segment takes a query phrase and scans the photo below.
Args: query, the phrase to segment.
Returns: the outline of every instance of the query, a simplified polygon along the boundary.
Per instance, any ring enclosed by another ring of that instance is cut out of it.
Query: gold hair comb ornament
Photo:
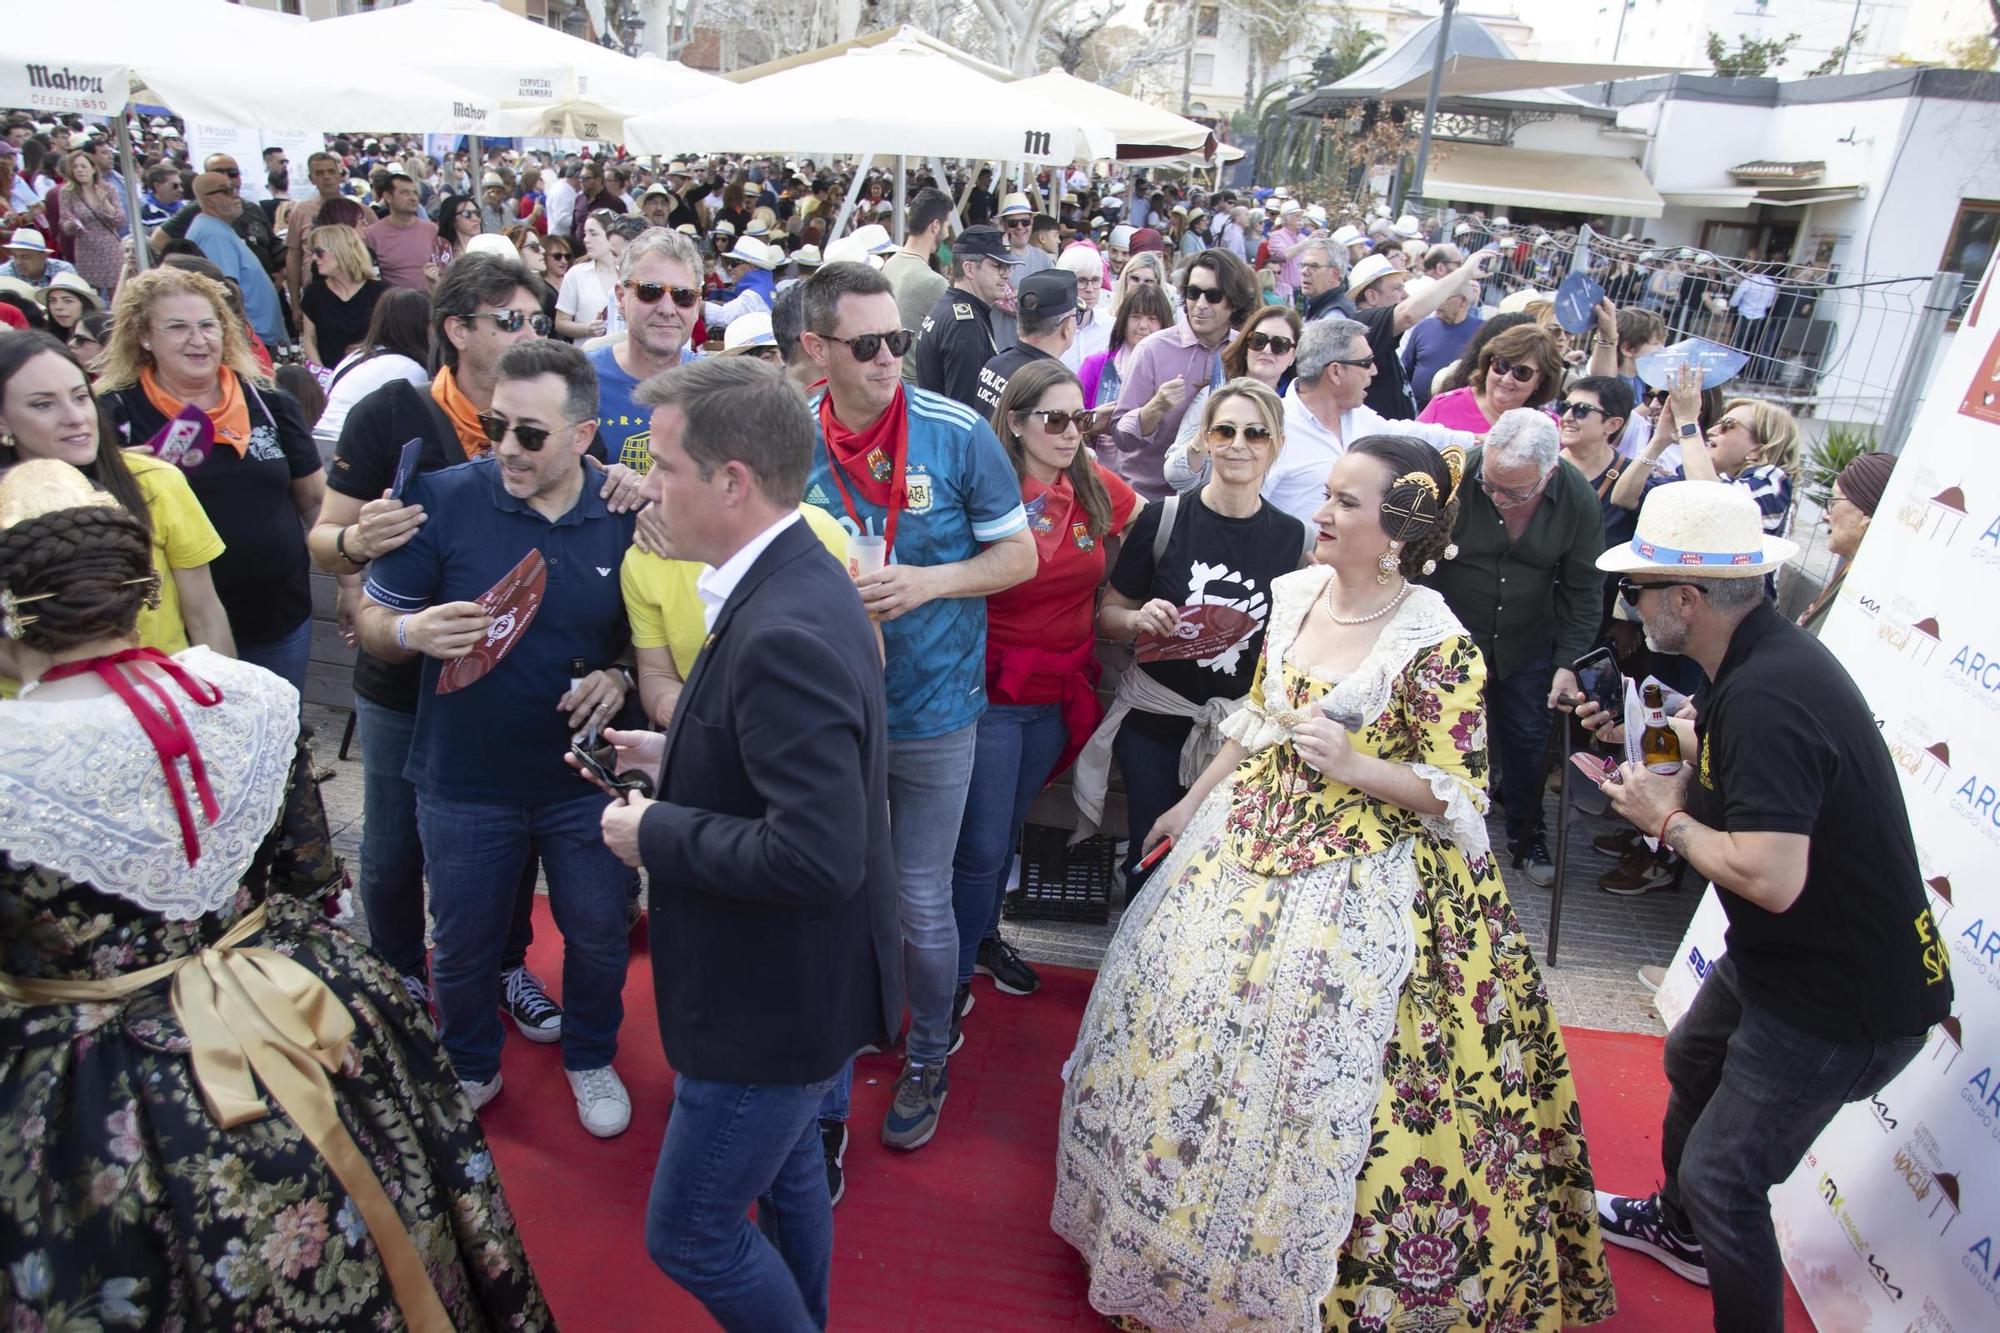
[[[1434,500],[1441,500],[1438,486],[1433,477],[1426,472],[1418,471],[1411,471],[1400,476],[1392,489],[1399,488],[1406,485],[1417,485],[1428,491]]]
[[[22,605],[47,599],[57,596],[54,592],[18,597],[10,589],[0,588],[0,636],[17,641],[21,639],[25,630],[40,618],[34,615],[22,615],[19,609]]]
[[[1448,471],[1453,496],[1457,494],[1462,480],[1466,458],[1463,449],[1457,446],[1449,446],[1439,451]]]

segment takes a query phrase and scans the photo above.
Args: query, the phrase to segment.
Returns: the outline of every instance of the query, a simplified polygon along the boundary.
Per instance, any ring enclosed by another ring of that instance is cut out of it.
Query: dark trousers
[[[1125,864],[1128,902],[1152,872],[1139,873],[1136,867],[1144,852],[1143,839],[1156,820],[1186,795],[1188,789],[1177,779],[1181,742],[1165,743],[1144,734],[1131,725],[1129,720],[1118,729],[1113,746],[1114,757],[1123,779],[1128,819],[1128,847]]]
[[[1770,1188],[1790,1176],[1811,1144],[1843,1104],[1871,1097],[1904,1068],[1923,1046],[1924,1035],[1881,1042],[1837,1042],[1802,1030],[1742,998],[1735,963],[1725,954],[1704,980],[1690,1008],[1666,1040],[1664,1062],[1671,1089],[1663,1127],[1664,1183],[1660,1194],[1666,1219],[1680,1231],[1692,1233],[1702,1245],[1719,1333],[1783,1333],[1783,1269],[1767,1199]]]
[[[1518,851],[1526,840],[1544,829],[1542,793],[1552,714],[1546,705],[1554,667],[1549,657],[1505,677],[1489,678],[1486,692],[1490,741],[1497,754],[1499,795],[1504,806],[1509,846]]]

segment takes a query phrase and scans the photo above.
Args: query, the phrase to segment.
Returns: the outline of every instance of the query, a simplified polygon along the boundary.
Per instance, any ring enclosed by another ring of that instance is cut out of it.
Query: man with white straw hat
[[[1414,399],[1409,392],[1400,358],[1400,342],[1409,329],[1461,292],[1472,293],[1498,257],[1484,250],[1471,257],[1419,296],[1407,292],[1407,275],[1383,254],[1372,254],[1356,263],[1348,274],[1348,294],[1357,312],[1356,316],[1369,330],[1369,342],[1378,373],[1369,390],[1368,405],[1388,420],[1407,420],[1417,415]]]
[[[745,314],[769,311],[775,288],[774,270],[781,257],[775,249],[759,239],[747,235],[737,240],[719,259],[732,286],[726,293],[728,300],[707,300],[704,305],[704,320],[710,329],[721,330],[736,318]]]
[[[1687,1013],[1669,1035],[1663,1057],[1670,1093],[1662,1131],[1663,1185],[1651,1197],[1597,1196],[1604,1240],[1646,1253],[1711,1290],[1717,1329],[1780,1332],[1784,1324],[1784,1272],[1769,1210],[1768,1190],[1788,1177],[1843,1104],[1873,1097],[1922,1049],[1930,1027],[1948,1014],[1953,992],[1948,954],[1928,906],[1898,774],[1868,703],[1831,651],[1780,615],[1763,596],[1764,576],[1790,559],[1796,544],[1764,533],[1758,505],[1740,486],[1687,480],[1649,493],[1632,540],[1600,556],[1656,651],[1690,655],[1708,676],[1692,721],[1674,720],[1684,762],[1670,775],[1628,762],[1602,787],[1615,810],[1712,880],[1729,920],[1726,954],[1711,964]],[[1604,740],[1623,738],[1611,718],[1586,703],[1578,716]]]

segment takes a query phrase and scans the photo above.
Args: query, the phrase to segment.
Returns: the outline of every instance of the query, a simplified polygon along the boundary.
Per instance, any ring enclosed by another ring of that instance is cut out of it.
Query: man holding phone
[[[1695,658],[1710,682],[1698,698],[1698,721],[1673,723],[1690,762],[1669,777],[1628,762],[1602,789],[1616,812],[1681,855],[1714,884],[1729,919],[1726,954],[1710,967],[1689,1009],[1668,1038],[1663,1060],[1671,1090],[1662,1133],[1663,1185],[1653,1197],[1597,1195],[1604,1240],[1651,1255],[1679,1275],[1711,1288],[1718,1330],[1782,1333],[1784,1275],[1767,1199],[1843,1104],[1873,1096],[1908,1064],[1952,1002],[1949,954],[1931,918],[1897,774],[1863,696],[1831,653],[1776,612],[1763,596],[1763,576],[1789,559],[1796,545],[1764,534],[1758,506],[1740,487],[1690,480],[1649,494],[1631,542],[1604,552],[1597,565],[1620,576],[1620,595],[1641,619],[1649,647]],[[1589,702],[1578,716],[1601,740],[1621,739],[1616,718]]]

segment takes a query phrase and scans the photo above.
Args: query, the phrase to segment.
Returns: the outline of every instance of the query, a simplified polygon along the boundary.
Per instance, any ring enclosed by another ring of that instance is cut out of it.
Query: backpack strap
[[[1176,519],[1180,495],[1174,494],[1166,497],[1162,502],[1162,510],[1152,547],[1152,558],[1156,570],[1163,560],[1168,546]]]

